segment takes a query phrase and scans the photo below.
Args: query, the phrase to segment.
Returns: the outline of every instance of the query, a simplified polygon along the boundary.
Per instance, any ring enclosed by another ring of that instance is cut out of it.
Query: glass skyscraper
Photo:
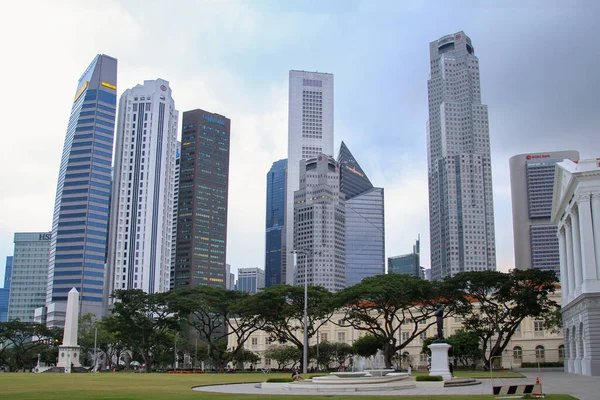
[[[266,228],[266,235],[265,276],[265,286],[268,287],[284,283],[282,280],[282,272],[286,259],[285,228],[285,211],[286,191],[287,159],[285,159],[274,162],[270,170],[267,174]]]
[[[4,285],[2,289],[0,289],[0,322],[6,322],[8,318],[8,309],[10,286],[12,274],[13,256],[7,256],[6,259]]]
[[[418,239],[413,247],[412,253],[388,258],[388,274],[405,274],[414,276],[420,278],[424,278],[424,271],[420,265],[420,239]]]
[[[340,190],[346,197],[345,205],[346,227],[345,237],[346,247],[346,286],[351,286],[361,282],[364,278],[385,273],[385,234],[384,211],[384,189],[374,187],[343,141],[338,156],[338,162],[340,166]]]
[[[56,195],[49,256],[45,318],[48,326],[59,326],[64,324],[64,314],[68,292],[74,287],[80,292],[80,315],[90,312],[99,317],[103,315],[105,280],[105,265],[107,249],[107,236],[113,148],[116,108],[117,59],[104,55],[97,55],[78,81],[68,124],[60,165]]]

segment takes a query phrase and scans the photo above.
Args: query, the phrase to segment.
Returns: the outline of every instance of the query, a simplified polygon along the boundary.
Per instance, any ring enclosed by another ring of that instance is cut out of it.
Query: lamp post
[[[295,254],[294,261],[294,267],[296,274],[296,279],[298,279],[297,268],[297,254],[304,254],[304,268],[305,266],[304,275],[305,275],[304,282],[304,310],[303,319],[304,323],[303,336],[303,374],[307,374],[308,354],[308,295],[307,291],[308,285],[307,262],[307,256],[321,255],[323,253],[321,251],[317,251],[306,249],[295,249],[290,252]],[[313,267],[313,277],[314,275],[314,265]]]

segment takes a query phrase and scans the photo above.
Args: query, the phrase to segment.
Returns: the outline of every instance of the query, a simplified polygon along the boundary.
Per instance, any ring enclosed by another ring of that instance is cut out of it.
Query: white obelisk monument
[[[80,348],[77,344],[78,328],[79,302],[79,292],[73,287],[68,294],[63,338],[63,342],[61,346],[59,346],[59,360],[57,366],[65,369],[65,373],[71,373],[71,367],[80,367],[81,365],[79,361]]]

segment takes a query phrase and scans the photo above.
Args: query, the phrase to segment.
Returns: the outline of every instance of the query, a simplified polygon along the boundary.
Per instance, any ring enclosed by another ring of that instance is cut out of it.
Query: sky
[[[385,188],[386,257],[410,252],[418,234],[422,241],[422,266],[429,267],[429,240],[426,135],[429,43],[447,34],[463,31],[472,39],[480,65],[482,103],[489,105],[498,269],[505,271],[514,267],[508,158],[523,153],[577,149],[583,158],[600,157],[600,95],[598,28],[600,1],[452,1],[384,0],[228,1],[55,0],[49,1],[3,2],[0,6],[2,47],[0,108],[2,115],[0,126],[0,283],[4,273],[4,257],[13,254],[13,232],[50,231],[61,152],[77,80],[98,52],[118,58],[118,94],[146,80],[168,79],[178,111],[202,108],[231,118],[230,180],[227,261],[233,268],[256,266],[264,268],[266,174],[274,161],[287,157],[288,71],[294,69],[333,73],[335,78],[335,150],[343,139],[374,185]]]

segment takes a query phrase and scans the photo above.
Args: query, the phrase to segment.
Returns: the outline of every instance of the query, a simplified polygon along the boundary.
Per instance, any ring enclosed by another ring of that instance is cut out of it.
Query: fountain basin
[[[416,387],[414,379],[407,374],[398,374],[400,375],[372,377],[367,376],[357,377],[346,377],[342,378],[334,375],[322,377],[316,377],[311,380],[301,381],[286,384],[283,389],[287,391],[298,392],[349,392],[372,391],[384,391],[405,389]]]
[[[330,375],[336,376],[340,378],[356,378],[369,376],[370,375],[366,372],[331,372]]]
[[[396,371],[393,369],[378,369],[374,370],[366,370],[363,372],[370,373],[372,376],[377,377],[385,376],[390,373],[394,373]]]

